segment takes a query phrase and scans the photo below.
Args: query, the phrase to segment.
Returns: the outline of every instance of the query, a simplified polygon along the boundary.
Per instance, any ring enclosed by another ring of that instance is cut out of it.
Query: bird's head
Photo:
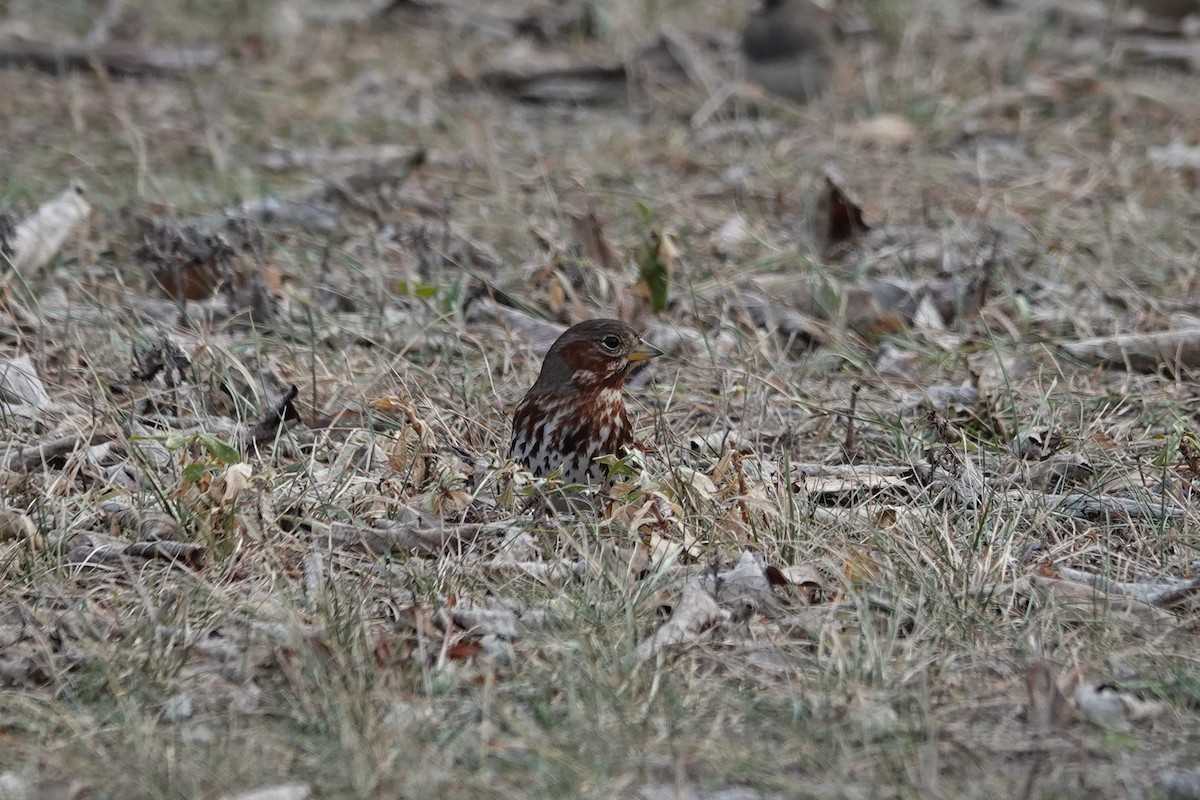
[[[534,392],[557,393],[569,391],[590,391],[607,388],[621,389],[626,378],[637,365],[662,354],[661,350],[642,339],[632,327],[620,321],[611,319],[596,319],[577,324],[568,329],[554,342],[546,356],[538,379],[533,388]]]

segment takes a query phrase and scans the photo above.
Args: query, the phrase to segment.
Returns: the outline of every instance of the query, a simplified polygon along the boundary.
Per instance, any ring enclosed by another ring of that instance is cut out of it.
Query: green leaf
[[[425,299],[432,299],[437,297],[439,289],[436,285],[410,282],[406,280],[398,280],[395,285],[395,290],[400,294]]]
[[[635,206],[643,224],[648,227],[653,223],[653,213],[647,204],[641,201],[638,201]]]
[[[188,446],[192,438],[190,435],[180,434],[171,434],[166,437],[164,441],[164,446],[171,451],[178,451]],[[136,437],[130,436],[131,442],[143,437]],[[153,437],[144,437],[148,439]]]
[[[220,468],[216,465],[208,462],[195,462],[184,466],[181,477],[183,482],[188,483],[195,483],[201,480],[205,475],[218,472]]]
[[[636,258],[639,269],[639,280],[651,302],[652,309],[656,314],[666,310],[669,298],[670,273],[679,255],[669,234],[652,229],[637,250]]]
[[[196,438],[214,458],[224,465],[234,464],[241,461],[241,454],[232,446],[211,434],[201,432]]]
[[[608,468],[608,473],[610,478],[631,477],[637,477],[644,469],[643,457],[640,451],[634,450],[623,456],[611,454],[598,457],[594,460]]]

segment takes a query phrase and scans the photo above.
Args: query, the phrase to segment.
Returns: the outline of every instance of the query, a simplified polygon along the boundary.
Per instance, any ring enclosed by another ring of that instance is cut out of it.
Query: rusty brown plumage
[[[594,459],[609,454],[621,455],[636,443],[623,396],[624,382],[637,364],[660,355],[661,351],[643,340],[629,325],[613,319],[597,319],[573,325],[554,342],[545,358],[538,379],[519,404],[514,415],[510,457],[538,476],[549,475],[561,467],[561,480],[568,484],[600,485],[607,480],[607,468]]]

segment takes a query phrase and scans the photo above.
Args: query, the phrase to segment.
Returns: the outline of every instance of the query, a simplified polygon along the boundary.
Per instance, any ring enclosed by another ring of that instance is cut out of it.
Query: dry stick
[[[129,544],[124,551],[127,555],[149,558],[155,558],[179,563],[194,568],[203,566],[204,546],[196,543],[175,541],[144,541]]]
[[[281,196],[263,196],[224,211],[220,214],[183,220],[184,224],[208,227],[218,224],[231,217],[245,217],[261,224],[278,224],[295,225],[319,230],[332,229],[336,224],[337,212],[313,208],[321,204],[339,202],[378,217],[378,211],[361,199],[362,194],[385,185],[391,185],[397,190],[426,162],[427,152],[423,147],[398,156],[351,170],[342,175],[323,179],[318,186]]]
[[[853,454],[855,448],[856,428],[855,422],[857,402],[861,388],[861,384],[854,382],[851,388],[851,395],[849,407],[847,415],[847,430],[844,445],[844,450],[848,456]]]
[[[80,448],[112,440],[112,435],[95,432],[90,434],[70,435],[41,444],[28,446],[8,455],[6,461],[2,462],[7,469],[28,471],[36,468],[51,460],[66,456]]]
[[[58,73],[64,70],[90,70],[98,63],[113,75],[134,76],[146,76],[150,75],[173,76],[214,69],[224,55],[218,48],[148,48],[125,44],[113,44],[94,47],[74,42],[46,42],[2,41],[0,45],[0,66],[32,67],[49,73]]]
[[[1122,334],[1061,343],[1060,347],[1066,354],[1085,363],[1116,367],[1138,372],[1152,373],[1165,366],[1177,373],[1182,368],[1192,368],[1200,366],[1200,329],[1182,329],[1143,334]]]
[[[465,524],[453,526],[432,527],[416,523],[412,524],[378,521],[371,526],[332,522],[322,536],[333,547],[344,547],[352,549],[362,549],[375,554],[399,553],[438,554],[454,544],[471,544],[495,529],[479,524]]]

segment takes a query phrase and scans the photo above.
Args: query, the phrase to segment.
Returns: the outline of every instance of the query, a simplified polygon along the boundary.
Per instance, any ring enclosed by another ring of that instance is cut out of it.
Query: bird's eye
[[[616,351],[620,345],[620,339],[614,335],[608,335],[602,340],[602,344],[605,349],[612,351]]]

